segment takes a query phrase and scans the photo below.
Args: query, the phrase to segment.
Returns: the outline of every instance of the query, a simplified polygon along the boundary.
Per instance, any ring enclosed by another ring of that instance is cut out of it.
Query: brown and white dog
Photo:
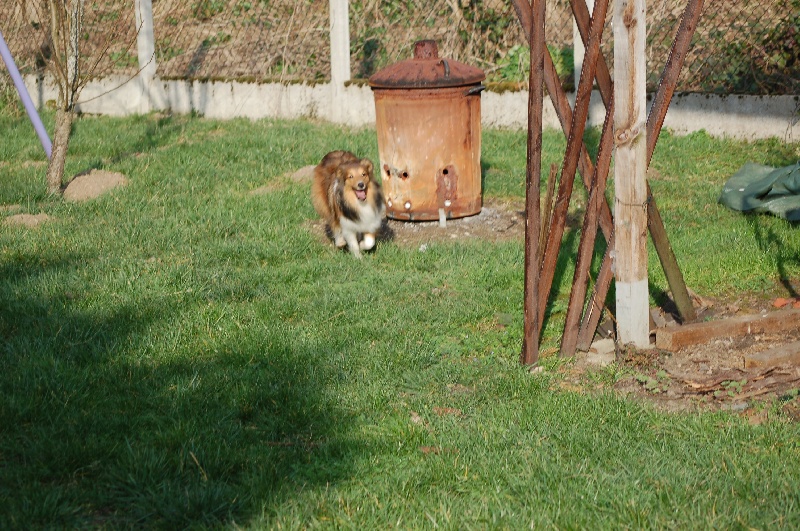
[[[375,245],[376,235],[384,220],[386,208],[380,184],[374,179],[372,162],[367,158],[360,159],[349,151],[333,151],[324,156],[320,164],[316,166],[311,191],[312,202],[317,212],[329,227],[336,246],[341,248],[346,245],[353,255],[360,258],[360,251],[372,249]]]

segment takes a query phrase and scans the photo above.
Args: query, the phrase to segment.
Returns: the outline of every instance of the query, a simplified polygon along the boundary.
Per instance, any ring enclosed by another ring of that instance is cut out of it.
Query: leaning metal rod
[[[538,315],[539,284],[539,259],[538,255],[540,223],[540,187],[542,150],[543,98],[543,70],[545,43],[544,35],[545,27],[545,0],[534,0],[529,8],[530,24],[527,28],[527,33],[531,35],[528,114],[528,135],[526,181],[526,223],[524,273],[524,328],[520,362],[525,365],[532,365],[538,362],[539,351],[538,347],[541,321]]]
[[[600,317],[605,305],[605,299],[614,276],[613,267],[614,259],[612,255],[614,251],[614,234],[608,241],[606,251],[602,260],[601,267],[595,280],[594,288],[588,304],[583,318],[578,336],[577,349],[583,351],[588,351],[600,321]]]
[[[539,235],[539,243],[538,254],[541,268],[541,262],[544,255],[546,240],[546,234],[549,232],[552,219],[553,208],[553,204],[555,197],[555,185],[558,173],[558,165],[552,164],[549,172],[544,202],[540,207],[542,218]]]
[[[584,45],[587,46],[589,41],[589,37],[588,33],[593,14],[590,14],[585,0],[570,0],[570,2],[577,27]],[[612,88],[613,84],[608,66],[602,54],[598,58],[596,77],[598,86],[601,87],[600,94],[607,109],[609,107],[612,95]]]
[[[52,143],[38,113],[11,53],[1,31],[0,33],[0,54],[12,79],[26,111],[48,159],[52,157]]]
[[[647,139],[648,167],[651,159],[671,100],[689,48],[703,9],[704,0],[688,0],[674,41],[670,50],[669,56],[659,81],[659,87],[653,101],[647,122]]]
[[[545,84],[564,133],[567,135],[572,122],[572,110],[565,92],[559,81],[549,50],[545,50],[544,57],[544,66]],[[582,176],[587,189],[590,185],[589,179],[595,169],[584,144],[581,148],[580,158],[578,162],[578,169]],[[513,5],[522,26],[525,30],[526,36],[530,41],[529,29],[531,22],[531,16],[525,0],[512,0]],[[607,240],[613,232],[613,220],[609,206],[606,204],[601,210],[600,225]]]
[[[612,98],[607,111],[603,128],[595,173],[592,177],[592,186],[589,195],[575,267],[572,288],[568,305],[560,351],[560,356],[571,356],[575,354],[579,334],[581,317],[587,293],[590,268],[595,244],[598,225],[597,220],[602,203],[606,202],[605,195],[606,185],[613,149],[613,141],[606,138],[613,138],[614,132],[613,122],[614,106]]]
[[[568,141],[564,156],[558,194],[541,270],[540,292],[546,296],[539,298],[539,327],[542,327],[548,299],[554,276],[569,204],[581,149],[588,115],[591,93],[594,82],[597,60],[600,53],[600,45],[605,16],[609,0],[599,0],[594,9],[597,16],[593,19],[590,30],[590,37],[587,52],[576,93],[576,101],[568,136]]]

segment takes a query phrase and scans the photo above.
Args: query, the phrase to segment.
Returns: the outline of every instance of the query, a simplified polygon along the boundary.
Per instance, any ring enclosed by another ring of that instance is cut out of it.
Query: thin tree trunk
[[[72,0],[61,5],[55,0],[50,0],[51,28],[52,39],[57,61],[64,61],[56,69],[59,86],[59,94],[51,159],[47,171],[47,190],[49,194],[61,194],[62,186],[66,158],[74,116],[75,105],[80,89],[79,37],[81,33],[84,5],[84,0]]]
[[[56,113],[54,140],[52,144],[52,153],[47,172],[47,192],[50,194],[60,194],[62,186],[62,178],[64,174],[66,158],[74,114],[72,111],[59,108]]]

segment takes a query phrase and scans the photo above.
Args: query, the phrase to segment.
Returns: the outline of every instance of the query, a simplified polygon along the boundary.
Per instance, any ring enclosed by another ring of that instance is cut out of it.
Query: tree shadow
[[[168,113],[167,114],[149,115],[140,116],[136,119],[147,121],[144,131],[132,142],[124,147],[108,158],[101,157],[89,162],[84,170],[77,173],[74,177],[87,174],[93,170],[106,168],[110,165],[115,165],[134,157],[151,152],[168,145],[173,145],[176,138],[185,130],[187,122],[193,119],[194,115],[181,116]]]
[[[0,387],[3,391],[0,488],[6,514],[33,527],[125,527],[176,528],[238,525],[263,516],[309,487],[333,483],[350,476],[352,456],[359,450],[348,433],[348,415],[327,389],[348,375],[319,359],[339,356],[331,346],[303,339],[279,323],[249,327],[223,341],[199,340],[181,323],[192,305],[201,308],[209,304],[208,298],[189,299],[167,295],[120,294],[116,305],[94,300],[99,294],[60,288],[57,278],[81,268],[88,257],[75,254],[50,259],[26,254],[0,265],[4,283],[0,289],[0,336],[2,344]]]
[[[789,296],[795,298],[799,296],[797,284],[800,280],[796,278],[792,279],[788,271],[789,267],[800,265],[800,247],[796,243],[781,236],[775,229],[775,223],[780,223],[781,221],[767,217],[763,215],[750,213],[744,216],[752,231],[759,250],[764,253],[775,257],[778,280]],[[783,221],[795,229],[800,228],[800,223],[794,223]]]

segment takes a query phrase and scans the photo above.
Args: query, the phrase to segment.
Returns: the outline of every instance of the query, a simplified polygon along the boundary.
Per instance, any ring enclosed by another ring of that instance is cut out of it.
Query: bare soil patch
[[[748,333],[737,336],[722,337],[671,351],[656,348],[641,350],[616,346],[609,358],[615,363],[615,375],[599,366],[592,358],[592,353],[578,353],[572,364],[566,364],[561,371],[564,377],[562,386],[583,392],[596,391],[609,387],[622,395],[652,403],[659,409],[668,412],[728,410],[746,417],[751,423],[759,423],[774,415],[800,421],[800,365],[774,358],[776,362],[749,368],[744,361],[754,355],[779,351],[795,354],[800,347],[800,330],[789,330],[780,333]],[[765,315],[769,312],[780,311],[761,295],[745,295],[734,301],[703,299],[705,306],[700,309],[700,319],[714,322],[741,315]]]
[[[22,213],[18,214],[14,214],[9,216],[4,220],[4,224],[10,226],[22,226],[28,228],[34,228],[51,219],[47,214],[42,213],[34,215],[26,213]]]
[[[520,201],[489,199],[484,202],[480,213],[467,217],[446,220],[445,226],[441,226],[438,221],[406,221],[387,219],[378,236],[379,241],[393,241],[401,247],[425,249],[431,243],[460,240],[505,241],[524,238],[524,203]],[[310,230],[327,243],[330,239],[321,220],[314,220],[309,223]]]
[[[120,186],[127,184],[127,178],[120,173],[94,169],[85,174],[79,175],[72,179],[64,191],[64,199],[68,201],[83,201],[93,199]]]
[[[388,219],[384,238],[391,239],[400,246],[417,248],[423,245],[436,242],[459,240],[502,241],[523,239],[525,227],[524,202],[507,200],[486,199],[479,214],[467,217],[446,220],[445,226],[441,226],[438,221],[419,221],[413,222]]]

